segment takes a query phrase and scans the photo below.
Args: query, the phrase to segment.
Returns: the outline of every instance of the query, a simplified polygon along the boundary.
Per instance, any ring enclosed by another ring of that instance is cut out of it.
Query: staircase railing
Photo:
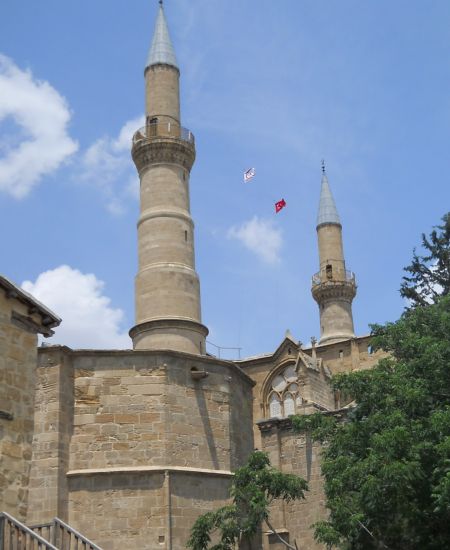
[[[102,550],[101,548],[64,522],[58,518],[54,518],[52,522],[34,525],[31,528],[34,532],[39,534],[43,538],[51,542],[55,546],[51,546],[51,549],[55,547],[59,550]]]
[[[35,532],[5,512],[0,513],[0,550],[59,550],[55,546]]]

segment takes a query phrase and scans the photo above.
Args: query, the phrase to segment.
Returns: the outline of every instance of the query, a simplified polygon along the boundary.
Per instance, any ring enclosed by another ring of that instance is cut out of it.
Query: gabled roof
[[[161,2],[155,25],[151,46],[149,52],[145,69],[153,65],[162,64],[170,65],[178,69],[177,61],[174,49],[171,40],[162,4]]]
[[[244,370],[247,363],[258,361],[270,361],[277,360],[291,348],[291,354],[293,359],[297,358],[298,351],[302,344],[294,338],[290,330],[287,330],[284,338],[276,349],[273,353],[268,353],[251,356],[241,359],[233,360],[234,364],[243,365]]]
[[[8,297],[19,301],[28,306],[30,312],[37,313],[41,316],[41,327],[39,327],[38,331],[45,336],[50,336],[54,333],[51,329],[60,325],[61,319],[54,313],[30,294],[18,286],[6,277],[1,275],[0,276],[0,288],[4,289]]]

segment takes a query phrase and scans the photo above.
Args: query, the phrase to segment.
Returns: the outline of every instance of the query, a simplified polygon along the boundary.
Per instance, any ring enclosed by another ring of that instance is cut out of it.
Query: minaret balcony
[[[355,276],[353,272],[347,270],[334,268],[331,272],[330,269],[324,268],[312,277],[312,293],[313,297],[320,305],[330,300],[343,300],[351,303],[356,293],[357,286]]]
[[[157,122],[155,123],[150,123],[136,131],[133,137],[133,146],[135,146],[162,139],[173,139],[179,141],[186,142],[194,146],[195,142],[194,134],[189,130],[173,122]]]
[[[356,286],[356,280],[354,272],[348,270],[338,269],[334,267],[332,270],[325,268],[318,272],[313,275],[312,280],[312,286],[313,288],[319,285],[329,283],[348,283],[352,284]]]
[[[189,130],[173,122],[158,122],[156,123],[150,123],[136,131],[133,137],[132,144],[132,156],[139,173],[146,169],[150,164],[165,163],[177,164],[190,171],[195,159],[195,139],[193,133]]]

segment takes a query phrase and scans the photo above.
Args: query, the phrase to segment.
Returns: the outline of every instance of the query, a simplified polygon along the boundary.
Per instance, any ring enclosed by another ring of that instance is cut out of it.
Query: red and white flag
[[[284,199],[281,199],[281,200],[275,203],[275,209],[276,213],[280,212],[286,205],[286,203]]]
[[[255,176],[255,168],[250,168],[244,172],[244,182],[247,182]]]

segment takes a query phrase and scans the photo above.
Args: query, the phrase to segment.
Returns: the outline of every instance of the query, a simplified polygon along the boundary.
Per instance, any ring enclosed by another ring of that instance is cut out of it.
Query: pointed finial
[[[175,52],[171,41],[163,7],[163,0],[159,0],[160,9],[156,18],[154,33],[146,65],[146,69],[150,66],[160,64],[170,65],[178,69],[178,67]]]
[[[322,173],[325,174],[326,172],[325,163],[324,159],[322,159],[321,164],[322,169]]]

